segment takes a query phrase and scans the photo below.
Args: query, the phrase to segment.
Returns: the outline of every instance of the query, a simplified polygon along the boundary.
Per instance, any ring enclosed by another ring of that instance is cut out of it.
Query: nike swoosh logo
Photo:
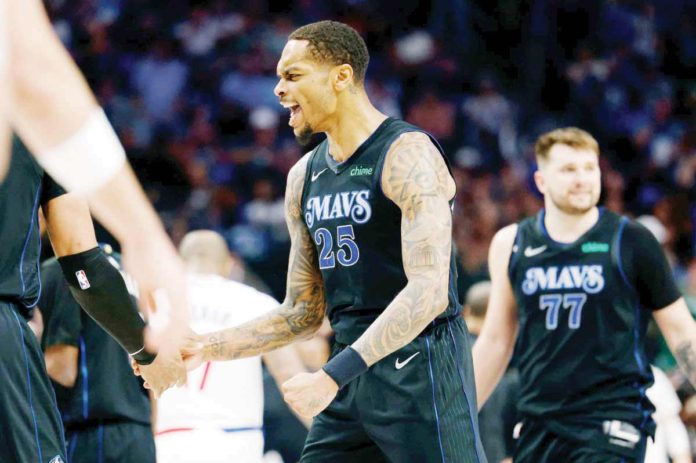
[[[524,255],[527,257],[533,257],[540,254],[546,250],[548,245],[544,245],[536,248],[526,247],[524,251]]]
[[[416,353],[412,355],[402,362],[401,363],[397,357],[395,364],[395,368],[398,370],[402,369],[405,366],[415,357],[419,354],[420,354],[420,352],[416,352]]]
[[[324,169],[320,171],[315,173],[315,172],[312,173],[311,180],[313,182],[329,168],[324,168]]]

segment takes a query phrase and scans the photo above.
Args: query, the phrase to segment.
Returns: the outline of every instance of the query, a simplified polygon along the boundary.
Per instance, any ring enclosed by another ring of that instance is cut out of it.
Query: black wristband
[[[352,347],[348,346],[328,362],[323,368],[327,375],[331,377],[337,384],[341,388],[368,370],[368,366],[358,352],[353,349]]]

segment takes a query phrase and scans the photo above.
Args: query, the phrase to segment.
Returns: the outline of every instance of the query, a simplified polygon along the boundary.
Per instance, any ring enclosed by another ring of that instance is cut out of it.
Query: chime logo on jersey
[[[373,171],[373,168],[371,167],[355,166],[357,167],[353,167],[350,171],[350,176],[359,176],[372,175]]]
[[[310,197],[306,203],[305,220],[308,227],[312,227],[315,221],[322,221],[331,219],[346,218],[351,218],[355,223],[362,224],[367,222],[371,217],[371,206],[369,202],[370,190],[341,192],[327,195]]]
[[[546,268],[540,267],[533,267],[526,270],[525,279],[522,283],[522,290],[524,294],[531,295],[541,290],[581,289],[587,293],[591,294],[595,294],[599,292],[604,288],[605,282],[603,274],[603,267],[600,265],[573,265],[569,266],[557,267],[555,266]]]

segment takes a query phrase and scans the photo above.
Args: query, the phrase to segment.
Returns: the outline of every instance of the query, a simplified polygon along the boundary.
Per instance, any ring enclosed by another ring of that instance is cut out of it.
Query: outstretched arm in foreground
[[[49,174],[68,190],[85,195],[95,216],[122,244],[124,267],[138,283],[142,301],[159,302],[147,304],[150,310],[158,309],[164,333],[161,337],[169,347],[178,341],[184,332],[188,311],[184,269],[155,212],[142,190],[126,160],[124,150],[75,63],[56,35],[40,0],[4,0],[6,33],[0,42],[7,41],[6,60],[7,81],[1,84],[4,98],[0,103],[0,125],[6,119]],[[0,158],[4,148],[0,145]]]
[[[143,351],[143,330],[145,325],[134,304],[121,274],[109,261],[97,244],[92,221],[86,201],[82,197],[69,193],[51,199],[43,207],[52,244],[73,297],[86,312],[120,344],[129,353],[142,363],[141,368],[142,375],[158,395],[171,386],[184,383],[186,377],[186,372],[178,350],[161,351],[155,358]],[[91,283],[86,287],[81,287],[76,273],[81,273]]]

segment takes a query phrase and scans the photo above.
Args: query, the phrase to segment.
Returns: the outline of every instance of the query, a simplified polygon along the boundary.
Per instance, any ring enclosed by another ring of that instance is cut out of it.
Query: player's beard
[[[599,198],[599,194],[593,193],[590,201],[584,206],[579,206],[572,203],[571,200],[566,197],[561,198],[557,198],[555,194],[549,192],[549,196],[555,207],[562,212],[569,215],[583,215],[589,212],[597,205]]]
[[[300,145],[304,147],[308,145],[311,141],[314,134],[312,127],[307,122],[299,132],[299,133],[295,135],[297,141]]]

